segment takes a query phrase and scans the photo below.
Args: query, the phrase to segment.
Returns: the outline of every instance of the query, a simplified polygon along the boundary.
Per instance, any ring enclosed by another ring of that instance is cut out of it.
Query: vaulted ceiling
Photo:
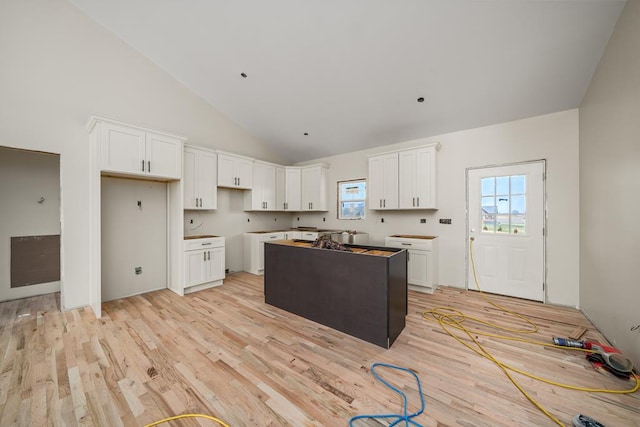
[[[559,111],[578,107],[626,1],[620,0],[315,0],[70,0],[76,6],[177,79],[239,125],[290,160],[296,162]]]

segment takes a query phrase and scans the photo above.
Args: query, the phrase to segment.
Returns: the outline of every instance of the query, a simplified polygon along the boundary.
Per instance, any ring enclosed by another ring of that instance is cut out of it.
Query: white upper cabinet
[[[183,146],[180,140],[163,135],[147,132],[146,137],[146,149],[147,171],[150,175],[168,177],[180,179],[182,175],[182,156]]]
[[[253,161],[253,185],[250,191],[244,193],[244,210],[277,210],[276,203],[276,169],[277,165],[259,161]]]
[[[286,200],[286,171],[285,167],[281,166],[277,166],[275,169],[276,173],[275,202],[275,210],[281,211],[286,209],[285,198]]]
[[[375,210],[394,209],[398,209],[398,152],[393,152],[369,157],[369,180],[367,189],[369,197],[369,209]]]
[[[328,175],[328,167],[325,165],[314,165],[310,166],[301,167],[301,207],[302,211],[328,211],[327,197]]]
[[[285,167],[285,187],[284,210],[289,211],[301,211],[301,169],[298,167]]]
[[[399,209],[437,209],[436,180],[436,154],[440,147],[438,143],[403,151],[398,152],[399,176]]]
[[[226,187],[240,189],[251,189],[253,181],[253,159],[227,153],[218,152],[218,187]]]
[[[103,118],[94,117],[90,123],[91,132],[96,134],[100,149],[100,167],[102,172],[116,175],[166,179],[182,179],[182,162],[183,138]]]
[[[217,156],[215,152],[211,150],[189,146],[185,146],[184,151],[184,166],[183,170],[184,176],[184,209],[197,210],[212,210],[217,208]]]

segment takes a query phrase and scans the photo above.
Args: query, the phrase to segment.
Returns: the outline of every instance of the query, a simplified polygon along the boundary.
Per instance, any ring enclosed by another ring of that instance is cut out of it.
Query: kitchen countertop
[[[359,247],[355,247],[347,246],[351,250],[350,252],[353,253],[370,255],[381,256],[391,256],[397,252],[391,251],[387,251],[376,248]],[[268,243],[273,244],[306,248],[309,248],[321,250],[330,250],[332,249],[317,248],[312,246],[311,242],[296,240],[282,240]],[[343,251],[348,252],[350,251]]]
[[[213,235],[195,235],[193,236],[184,236],[184,240],[198,239],[211,238],[217,238],[221,236]]]
[[[402,234],[395,234],[397,235],[392,235],[388,237],[404,238],[421,239],[429,240],[437,238],[437,236],[414,235]]]
[[[273,233],[284,232],[317,232],[321,233],[338,232],[342,233],[344,230],[326,229],[322,229],[300,228],[290,228],[286,229],[270,230],[255,231],[251,231],[246,233],[259,234]]]

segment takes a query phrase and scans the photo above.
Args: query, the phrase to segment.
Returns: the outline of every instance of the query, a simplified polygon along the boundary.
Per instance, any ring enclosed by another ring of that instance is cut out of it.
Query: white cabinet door
[[[407,277],[407,282],[414,285],[428,287],[432,287],[428,280],[427,274],[428,270],[428,262],[429,252],[418,250],[408,250]]]
[[[284,210],[293,211],[301,211],[301,169],[297,167],[285,167],[285,205]]]
[[[319,165],[316,166],[305,167],[301,168],[301,187],[302,211],[327,211],[327,168]]]
[[[285,167],[276,167],[275,170],[276,179],[275,188],[275,201],[274,210],[278,211],[285,210],[285,199],[286,177]]]
[[[266,165],[265,181],[263,187],[263,199],[265,203],[265,210],[276,210],[276,170],[275,166],[271,165]]]
[[[205,269],[206,259],[206,250],[185,251],[185,282],[184,287],[187,287],[200,284],[206,282],[206,273]]]
[[[146,171],[145,154],[145,131],[110,123],[104,123],[102,129],[103,131],[101,143],[101,170],[103,171],[127,174],[144,175]]]
[[[253,184],[253,161],[245,158],[236,158],[236,172],[238,179],[238,183],[237,188],[247,189],[251,189]]]
[[[403,151],[399,152],[399,209],[437,209],[436,196],[436,146],[429,146],[416,149]]]
[[[241,189],[252,189],[253,165],[253,161],[250,159],[225,153],[218,153],[218,181],[217,185],[221,187],[227,187]]]
[[[276,210],[276,167],[268,163],[256,161],[253,164],[252,176],[254,177],[254,183],[250,191],[245,193],[244,210],[259,210],[263,211],[270,210]]]
[[[399,152],[399,209],[416,209],[416,153],[413,149],[408,151]]]
[[[214,281],[221,280],[225,278],[225,247],[219,247],[208,250],[208,268],[207,266],[208,280],[206,281]]]
[[[199,201],[199,207],[202,209],[217,209],[217,187],[216,183],[217,179],[217,156],[215,152],[202,150],[199,153],[196,160],[197,171],[196,176],[196,183]]]
[[[388,153],[377,156],[373,156],[369,158],[369,181],[367,189],[369,193],[369,208],[375,210],[394,209],[398,209],[398,153]]]
[[[436,151],[434,146],[416,149],[416,197],[418,208],[425,209],[433,209],[437,208],[436,189]]]
[[[245,192],[244,196],[245,198],[245,203],[244,210],[265,210],[264,190],[266,183],[268,171],[266,165],[260,162],[255,162],[253,166],[253,175],[255,180],[255,184],[252,188],[250,192]]]
[[[146,133],[146,151],[147,174],[167,178],[181,179],[182,174],[182,145],[180,140],[163,135],[151,133]]]
[[[192,147],[185,147],[184,152],[184,165],[183,170],[184,178],[183,182],[184,204],[184,209],[191,209],[195,210],[204,209],[217,209],[217,189],[216,185],[217,173],[217,157],[214,151]]]
[[[183,158],[183,209],[199,209],[199,198],[196,191],[197,171],[196,173],[197,168],[196,164],[197,150],[192,149],[185,147]]]
[[[225,187],[230,187],[234,188],[237,187],[237,177],[235,171],[235,158],[226,154],[218,153],[218,186]]]

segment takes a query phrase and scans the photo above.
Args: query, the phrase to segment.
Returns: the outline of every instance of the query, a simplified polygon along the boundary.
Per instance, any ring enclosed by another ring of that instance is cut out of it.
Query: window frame
[[[357,179],[345,180],[337,181],[337,220],[365,220],[366,216],[367,204],[367,178],[359,178]],[[357,199],[343,200],[342,195],[341,186],[350,183],[364,183],[364,194],[362,199]],[[362,202],[363,206],[362,215],[358,217],[342,217],[342,205],[346,202]]]

